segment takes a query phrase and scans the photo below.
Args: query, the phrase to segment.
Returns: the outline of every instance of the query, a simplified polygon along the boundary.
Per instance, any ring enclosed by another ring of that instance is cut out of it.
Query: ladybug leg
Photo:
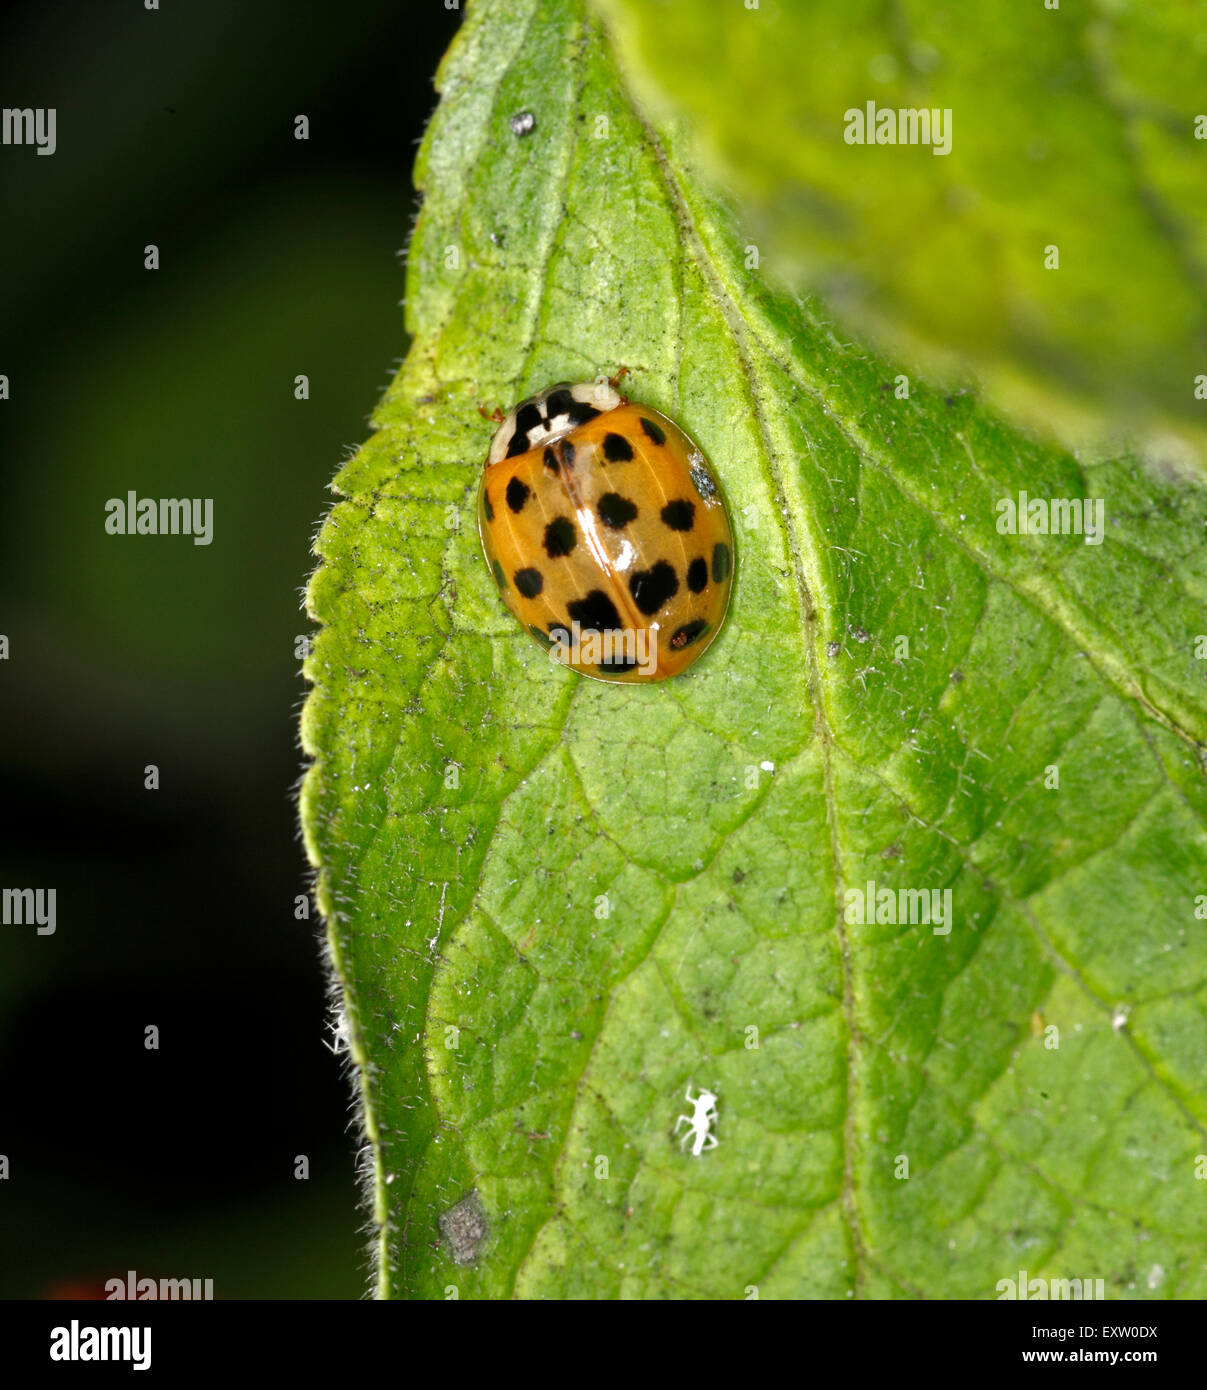
[[[500,424],[505,420],[506,416],[501,406],[496,405],[492,411],[488,412],[485,406],[479,404],[477,408],[479,415],[484,419]]]
[[[602,391],[605,380],[609,387],[619,395],[621,403],[626,405],[630,402],[627,396],[617,390],[617,386],[623,377],[630,373],[630,368],[622,365],[613,376],[606,378],[602,371],[596,379],[597,390]]]

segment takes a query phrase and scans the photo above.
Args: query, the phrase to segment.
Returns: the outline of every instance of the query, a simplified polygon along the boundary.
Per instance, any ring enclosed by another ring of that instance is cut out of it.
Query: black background
[[[0,719],[6,827],[0,849],[0,886],[57,889],[57,932],[40,938],[32,926],[0,926],[0,1148],[11,1174],[0,1186],[0,1297],[45,1297],[92,1290],[117,1275],[214,1278],[217,1297],[361,1296],[366,1280],[348,1083],[332,1051],[317,922],[295,919],[295,898],[310,886],[292,798],[303,765],[295,724],[304,691],[294,640],[311,629],[299,605],[313,538],[337,466],[367,433],[367,415],[404,351],[402,250],[418,203],[410,179],[417,142],[436,100],[432,76],[462,17],[438,0],[329,6],[165,0],[157,13],[131,3],[28,5],[5,14],[0,59],[0,106],[57,107],[57,153],[0,145],[0,372],[10,377],[11,400],[1,402],[0,629],[12,646],[0,669]],[[214,498],[214,542],[105,534],[105,501],[133,489],[141,496]],[[143,269],[144,245],[160,246],[161,269]],[[294,400],[296,374],[309,375],[311,400]],[[310,1180],[294,1181],[296,1154],[310,1158]],[[297,114],[309,116],[310,140],[293,139]],[[144,789],[146,765],[159,767],[160,790]],[[146,1026],[159,1028],[159,1050],[144,1048]]]

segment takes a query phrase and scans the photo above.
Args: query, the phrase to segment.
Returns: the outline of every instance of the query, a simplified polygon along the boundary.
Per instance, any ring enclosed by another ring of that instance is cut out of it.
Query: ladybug
[[[671,419],[618,393],[613,379],[587,383],[558,383],[518,404],[500,423],[491,443],[479,490],[479,532],[484,554],[507,607],[537,642],[556,659],[587,676],[611,682],[644,683],[667,679],[690,666],[714,640],[727,610],[733,578],[733,534],[722,493],[703,453]]]

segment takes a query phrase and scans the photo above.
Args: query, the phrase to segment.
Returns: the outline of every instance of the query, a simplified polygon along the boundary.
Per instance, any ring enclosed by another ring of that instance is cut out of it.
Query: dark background
[[[0,1148],[12,1170],[0,1187],[0,1297],[49,1296],[122,1275],[214,1279],[216,1297],[361,1296],[366,1278],[348,1084],[330,1041],[318,922],[295,920],[295,897],[310,886],[292,796],[303,765],[295,725],[304,690],[294,640],[311,630],[299,603],[330,478],[367,432],[367,415],[404,351],[401,256],[417,203],[410,182],[416,143],[434,104],[433,73],[461,18],[440,0],[304,7],[271,0],[166,0],[158,13],[132,1],[10,7],[0,43],[0,106],[57,107],[57,153],[0,145],[0,372],[10,377],[11,400],[0,402],[0,629],[12,646],[0,669],[0,753],[7,818],[0,850],[0,886],[57,889],[57,933],[39,938],[33,926],[0,926]],[[106,499],[138,496],[214,498],[213,544],[195,547],[189,537],[111,536],[104,529]],[[310,117],[310,141],[294,141],[295,115]],[[142,268],[146,244],[159,245],[160,270]],[[297,374],[310,377],[310,400],[293,399]],[[310,1180],[294,1180],[296,1154],[309,1156]],[[160,790],[144,789],[144,767],[159,766]],[[143,1047],[148,1025],[159,1027],[159,1050]]]

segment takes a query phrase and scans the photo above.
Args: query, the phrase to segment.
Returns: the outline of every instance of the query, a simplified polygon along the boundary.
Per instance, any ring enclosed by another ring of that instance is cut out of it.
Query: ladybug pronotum
[[[691,665],[714,640],[727,610],[733,578],[733,535],[723,497],[704,454],[674,422],[653,409],[630,401],[604,380],[588,383],[558,383],[520,403],[499,425],[490,448],[479,491],[479,532],[485,556],[506,605],[523,626],[554,658],[587,676],[612,682],[643,683],[667,679]]]

